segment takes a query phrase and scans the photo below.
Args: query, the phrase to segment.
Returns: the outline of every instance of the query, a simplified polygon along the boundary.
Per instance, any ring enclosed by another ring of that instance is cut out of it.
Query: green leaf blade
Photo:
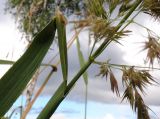
[[[58,35],[58,42],[59,46],[60,58],[62,71],[63,77],[63,79],[66,83],[67,85],[68,70],[68,63],[67,48],[66,33],[66,19],[58,9],[56,12],[56,24]]]
[[[36,70],[40,65],[50,46],[51,45],[55,35],[56,27],[55,23],[55,19],[54,19],[40,32],[36,35],[33,41],[30,46],[20,59],[15,63],[1,79],[0,82],[0,117],[4,115],[10,108],[16,100],[20,95],[32,77]]]

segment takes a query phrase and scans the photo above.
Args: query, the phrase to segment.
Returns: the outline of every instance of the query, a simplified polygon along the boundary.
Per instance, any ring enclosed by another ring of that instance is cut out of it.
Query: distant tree
[[[68,16],[72,14],[77,14],[82,11],[83,8],[84,10],[84,1],[80,0],[8,0],[6,7],[6,10],[10,12],[11,14],[15,16],[16,20],[19,22],[19,26],[18,27],[20,30],[28,35],[34,36],[38,31],[39,31],[51,20],[55,13],[55,9],[57,5],[59,5],[62,12],[66,14]]]

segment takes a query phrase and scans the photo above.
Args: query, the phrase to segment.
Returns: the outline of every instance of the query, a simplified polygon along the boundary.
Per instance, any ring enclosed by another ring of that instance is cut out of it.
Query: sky
[[[105,78],[96,77],[99,71],[97,65],[92,65],[88,70],[89,77],[88,92],[88,108],[87,119],[136,119],[136,115],[131,109],[129,105],[125,102],[121,103],[121,98],[117,98],[117,96],[111,92],[109,82],[106,82]],[[111,63],[123,64],[138,65],[142,65],[144,61],[145,57],[145,53],[138,52],[141,50],[142,43],[146,40],[145,38],[147,35],[145,30],[135,25],[129,26],[133,31],[129,37],[122,39],[121,43],[124,45],[119,45],[111,44],[103,53],[97,60],[101,61],[105,61],[111,59]],[[0,42],[0,59],[5,59],[12,60],[16,61],[24,52],[28,43],[22,38],[22,34],[17,30],[17,24],[12,16],[8,14],[4,14],[4,1],[0,0],[0,31],[1,35]],[[62,103],[54,114],[51,119],[84,119],[84,98],[85,87],[83,79],[80,79],[76,84],[72,91]],[[59,69],[52,77],[47,86],[43,92],[34,105],[33,108],[27,117],[27,119],[35,119],[40,111],[41,111],[60,83],[62,78],[60,66]],[[156,119],[160,118],[160,91],[160,86],[149,86],[146,90],[147,95],[145,95],[144,99],[145,101],[157,115],[157,118],[151,111],[152,119]],[[71,78],[75,75],[79,68],[78,57],[76,53],[76,44],[74,44],[68,52],[69,64],[69,78]],[[146,15],[141,14],[136,20],[143,25],[153,30],[157,33],[160,29],[160,24]],[[87,43],[88,37],[86,34],[87,31],[83,31],[80,35],[81,46],[85,56],[87,56],[88,52]],[[46,75],[50,69],[48,67],[39,77],[37,84],[36,89],[37,90],[45,79]],[[115,71],[115,75],[119,80],[118,81],[121,94],[124,90],[121,84],[120,75],[122,74],[118,71]],[[47,62],[54,55],[56,51],[55,50],[49,51],[43,62]],[[8,70],[10,66],[0,65],[0,77]],[[24,97],[20,97],[12,108],[11,111],[15,107],[19,105]],[[69,32],[71,32],[68,26],[67,33],[67,39],[70,39],[73,34]],[[155,76],[159,77],[158,72],[153,72]],[[16,119],[19,115],[17,114],[12,117]]]

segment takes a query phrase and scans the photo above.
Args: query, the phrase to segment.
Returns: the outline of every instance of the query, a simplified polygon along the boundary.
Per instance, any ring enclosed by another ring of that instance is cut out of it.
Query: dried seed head
[[[110,78],[111,89],[113,93],[116,92],[117,96],[121,96],[120,95],[118,87],[118,83],[113,73],[107,63],[102,63],[102,65],[100,67],[100,73],[96,76],[98,76],[102,75],[103,77],[106,76],[106,81],[108,77],[109,74]]]
[[[122,101],[125,99],[127,99],[129,102],[133,110],[134,104],[134,91],[132,87],[133,86],[128,86],[125,91],[123,95]]]
[[[148,106],[146,106],[141,96],[137,90],[138,89],[133,88],[133,87],[132,85],[128,85],[123,95],[123,97],[122,101],[125,99],[127,99],[129,102],[132,108],[136,113],[137,111],[137,119],[150,119],[148,111]]]
[[[106,80],[109,72],[109,68],[107,64],[105,63],[103,63],[100,67],[100,71],[98,75],[95,76],[99,76],[102,75],[102,77],[106,76]]]
[[[143,7],[145,13],[146,13],[150,15],[153,17],[157,20],[159,20],[160,16],[160,6],[159,8],[160,4],[160,0],[144,0],[144,6],[143,4],[144,9]]]
[[[125,83],[126,88],[124,93],[123,95],[122,102],[125,99],[127,99],[129,102],[132,108],[136,113],[137,111],[137,119],[150,119],[148,111],[148,106],[146,106],[140,94],[143,93],[144,93],[144,89],[147,84],[152,84],[152,82],[155,82],[154,78],[151,76],[147,70],[139,70],[134,68],[136,67],[129,67],[131,68],[125,67],[123,67],[122,72],[123,72],[122,77],[123,86]],[[138,90],[139,92],[140,90],[140,92],[139,94]]]
[[[126,87],[129,85],[130,85],[135,89],[139,89],[143,94],[144,92],[144,88],[149,84],[153,84],[154,81],[156,84],[156,80],[155,82],[154,77],[151,76],[147,70],[138,70],[133,67],[132,67],[128,69],[127,68],[123,68],[122,80],[123,86],[125,83]]]
[[[158,41],[159,41],[159,37],[157,36],[158,37],[151,35],[153,34],[149,34],[148,36],[148,40],[149,41],[145,42],[144,50],[148,50],[147,55],[146,62],[148,62],[153,66],[155,60],[156,58],[159,64],[160,62],[160,45]]]
[[[111,88],[112,92],[116,92],[117,96],[120,96],[118,85],[117,81],[113,73],[112,72],[111,70],[110,72],[110,78]]]
[[[148,111],[148,108],[145,104],[141,96],[138,92],[139,91],[135,90],[135,102],[134,109],[137,113],[137,118],[139,119],[143,119],[141,118],[146,119],[150,119]]]

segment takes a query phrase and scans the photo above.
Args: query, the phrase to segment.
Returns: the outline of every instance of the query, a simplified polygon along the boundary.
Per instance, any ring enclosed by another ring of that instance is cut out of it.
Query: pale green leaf
[[[81,69],[84,65],[85,63],[84,57],[81,50],[78,36],[77,39],[77,48],[79,60],[80,65]],[[83,75],[84,81],[87,86],[88,83],[88,75],[86,71],[83,73]]]

